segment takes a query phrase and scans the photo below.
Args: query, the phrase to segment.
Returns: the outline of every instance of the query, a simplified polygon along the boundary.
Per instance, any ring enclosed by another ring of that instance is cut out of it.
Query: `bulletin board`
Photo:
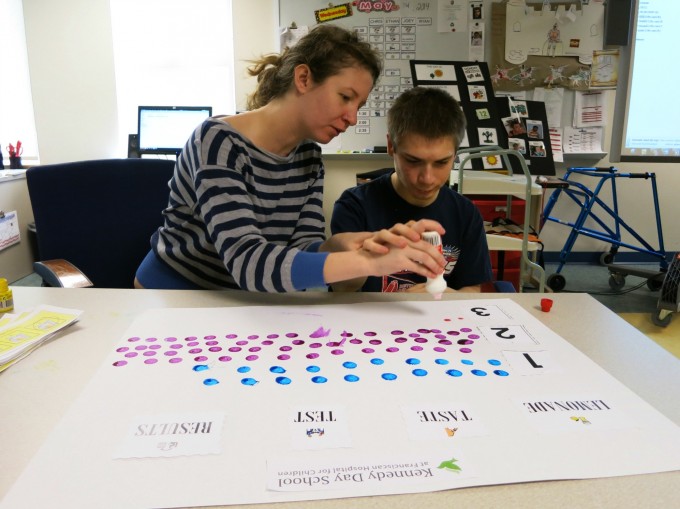
[[[298,29],[317,25],[319,18],[356,31],[366,40],[372,43],[384,56],[384,73],[371,95],[365,107],[360,110],[357,126],[349,129],[332,144],[323,150],[330,152],[347,152],[372,150],[377,146],[386,146],[386,114],[392,103],[400,93],[413,86],[409,62],[414,59],[471,60],[483,61],[486,41],[485,23],[491,12],[491,0],[448,2],[435,0],[427,1],[359,1],[342,4],[336,3],[331,11],[327,0],[279,0],[279,24],[282,30],[295,25]],[[473,33],[475,37],[474,46],[472,40]],[[481,33],[481,43],[477,39]]]
[[[508,97],[496,97],[496,104],[501,123],[500,140],[500,146],[516,150],[523,154],[529,170],[532,175],[552,176],[556,174],[545,105],[542,101],[514,100]],[[522,168],[517,160],[511,159],[513,174],[522,173]]]

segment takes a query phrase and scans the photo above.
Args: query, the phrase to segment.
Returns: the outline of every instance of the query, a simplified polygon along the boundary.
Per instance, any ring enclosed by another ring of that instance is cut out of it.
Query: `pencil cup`
[[[10,164],[9,168],[12,169],[21,169],[22,167],[22,163],[21,158],[20,156],[16,156],[14,157],[10,157]]]

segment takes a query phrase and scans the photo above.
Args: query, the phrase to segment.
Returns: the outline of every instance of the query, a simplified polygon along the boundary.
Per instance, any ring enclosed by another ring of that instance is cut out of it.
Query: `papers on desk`
[[[27,355],[39,346],[53,338],[56,334],[76,321],[83,311],[49,306],[40,306],[25,313],[11,315],[0,318],[0,371],[3,371],[13,364]]]

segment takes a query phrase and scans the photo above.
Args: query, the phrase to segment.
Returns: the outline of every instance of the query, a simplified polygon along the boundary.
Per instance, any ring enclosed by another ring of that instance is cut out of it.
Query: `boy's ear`
[[[294,70],[294,81],[296,89],[300,93],[304,93],[310,89],[313,83],[312,75],[311,70],[307,64],[301,64],[296,66]]]
[[[394,155],[394,146],[391,139],[389,134],[386,135],[387,143],[387,151],[388,155],[393,157]]]

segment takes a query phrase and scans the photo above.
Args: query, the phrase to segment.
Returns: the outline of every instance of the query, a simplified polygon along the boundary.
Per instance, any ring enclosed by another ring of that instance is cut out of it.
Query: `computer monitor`
[[[138,106],[138,144],[140,154],[178,154],[184,146],[192,132],[203,120],[212,115],[212,107],[178,106]]]

